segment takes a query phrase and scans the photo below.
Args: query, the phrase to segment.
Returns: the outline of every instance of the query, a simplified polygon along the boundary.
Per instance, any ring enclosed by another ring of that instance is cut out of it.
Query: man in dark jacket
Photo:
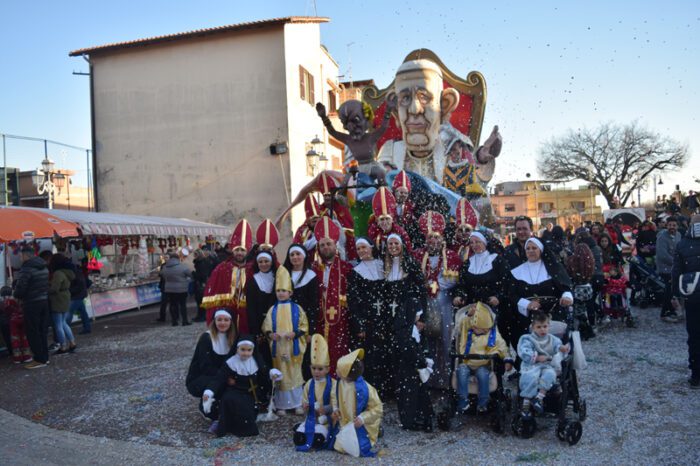
[[[180,260],[178,253],[173,252],[168,255],[168,260],[161,269],[160,274],[164,281],[164,291],[169,303],[172,325],[177,327],[178,323],[178,313],[181,318],[183,326],[192,324],[188,321],[186,303],[191,273],[190,269],[184,264]]]
[[[672,267],[675,255],[675,248],[681,239],[681,235],[677,232],[678,224],[676,217],[668,217],[666,225],[666,229],[658,233],[656,244],[656,264],[657,272],[665,284],[665,288],[661,311],[661,320],[672,323],[678,322],[678,316],[675,309],[676,303],[673,299]]]
[[[683,237],[676,247],[673,265],[672,274],[676,297],[685,297],[686,319],[686,327],[688,335],[689,367],[691,371],[690,386],[694,388],[700,388],[700,215],[696,214],[691,219],[687,236]]]
[[[517,267],[527,261],[524,247],[525,243],[532,235],[533,224],[532,219],[526,216],[518,216],[515,220],[514,225],[516,236],[516,240],[506,248],[504,257],[507,261],[511,270]]]
[[[49,320],[48,292],[49,288],[49,273],[46,262],[42,258],[35,256],[33,247],[24,246],[21,251],[22,265],[15,282],[14,296],[21,301],[24,317],[26,334],[33,354],[33,361],[24,366],[30,369],[45,367],[49,362],[47,339],[47,332]]]
[[[216,264],[211,258],[208,252],[201,249],[194,250],[194,258],[193,262],[194,266],[193,276],[194,282],[194,290],[197,307],[197,316],[192,320],[196,322],[203,322],[206,320],[205,316],[206,312],[201,306],[205,285]]]

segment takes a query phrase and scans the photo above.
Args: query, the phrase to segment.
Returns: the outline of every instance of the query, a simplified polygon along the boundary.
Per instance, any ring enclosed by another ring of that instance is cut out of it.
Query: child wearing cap
[[[329,375],[330,367],[330,361],[327,343],[321,334],[314,334],[311,340],[310,362],[312,378],[304,384],[302,405],[307,414],[305,421],[295,427],[294,441],[297,451],[307,452],[312,449],[321,449],[326,446],[329,435],[329,426],[328,417],[333,411],[333,406],[337,405],[336,394],[336,381]]]
[[[288,409],[294,410],[295,414],[303,415],[302,402],[304,380],[302,374],[302,365],[303,357],[306,347],[306,335],[308,331],[308,321],[304,310],[297,304],[290,299],[293,292],[290,274],[285,267],[279,267],[276,273],[275,286],[277,301],[268,311],[262,326],[262,332],[269,339],[273,367],[284,375],[280,382],[280,390],[276,391],[274,397],[274,402],[278,415],[284,415]]]
[[[490,308],[481,302],[477,302],[460,322],[456,342],[458,353],[465,355],[497,355],[506,362],[506,369],[510,370],[512,366],[512,360],[508,358],[509,354],[507,346],[496,327],[493,314]],[[477,413],[484,413],[488,410],[490,373],[491,373],[491,361],[482,359],[464,359],[458,364],[457,371],[458,410],[463,412],[469,409],[469,381],[471,374],[476,377],[478,386]]]
[[[372,450],[376,443],[378,437],[383,411],[383,406],[375,388],[366,382],[362,377],[364,366],[363,362],[364,352],[361,348],[349,353],[338,360],[336,371],[340,379],[337,383],[336,390],[337,405],[334,409],[332,417],[337,433],[333,446],[336,451],[350,454],[354,456],[372,457],[377,454]]]

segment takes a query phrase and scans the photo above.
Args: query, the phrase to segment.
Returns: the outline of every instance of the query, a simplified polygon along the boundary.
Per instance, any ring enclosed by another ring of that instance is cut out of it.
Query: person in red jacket
[[[18,302],[12,296],[12,289],[6,285],[0,292],[2,299],[0,306],[1,311],[9,325],[9,339],[6,343],[11,350],[12,358],[15,364],[32,362],[32,355],[27,338],[24,326],[24,315]]]

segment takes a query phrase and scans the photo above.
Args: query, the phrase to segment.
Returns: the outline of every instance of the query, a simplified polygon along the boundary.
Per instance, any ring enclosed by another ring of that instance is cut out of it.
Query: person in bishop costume
[[[316,328],[316,319],[318,315],[319,307],[319,300],[318,295],[319,289],[318,278],[311,267],[311,261],[307,251],[303,245],[293,243],[289,246],[284,264],[284,266],[290,273],[294,289],[291,299],[304,309],[306,314],[310,331]],[[302,366],[302,373],[305,380],[311,379],[310,362],[310,355],[309,344],[304,355]],[[311,336],[307,336],[307,342],[308,344]]]
[[[380,187],[374,195],[372,201],[373,216],[370,218],[368,228],[368,235],[373,241],[375,246],[379,252],[380,256],[385,255],[386,241],[387,237],[393,233],[401,236],[403,244],[410,254],[411,248],[411,241],[405,230],[395,221],[396,209],[396,202],[391,192],[385,187]]]
[[[415,221],[415,207],[413,203],[409,198],[411,190],[411,182],[405,170],[401,170],[395,177],[392,184],[392,188],[396,203],[396,222],[410,234],[409,229],[414,227]]]
[[[354,228],[354,220],[348,207],[346,199],[333,190],[339,187],[339,182],[327,172],[322,172],[319,177],[317,187],[323,196],[323,203],[321,207],[322,214],[331,218],[340,225],[340,236],[338,242],[340,249],[341,258],[350,261],[356,259]],[[331,207],[331,199],[334,200]]]
[[[272,366],[272,362],[266,339],[262,331],[262,326],[268,311],[274,304],[276,300],[275,289],[275,275],[277,268],[274,262],[274,259],[270,253],[266,251],[260,251],[257,256],[251,271],[252,279],[247,280],[246,287],[246,296],[247,304],[249,333],[255,337],[260,352],[268,368]]]
[[[234,344],[237,336],[235,327],[232,322],[232,317],[229,311],[225,309],[215,311],[214,318],[207,331],[202,334],[197,343],[193,357],[190,364],[186,378],[186,388],[193,397],[201,398],[205,390],[215,380],[219,370],[226,360],[236,352]],[[217,402],[206,416],[213,421],[218,421],[218,404]],[[204,413],[201,402],[199,410]]]
[[[312,257],[314,257],[316,253],[316,239],[314,235],[314,229],[322,215],[321,208],[313,193],[309,193],[304,200],[304,209],[306,217],[305,223],[298,228],[293,238],[293,243],[299,244],[303,245],[307,252]]]
[[[572,283],[570,278],[560,261],[539,239],[532,237],[525,241],[526,262],[511,270],[511,275],[508,286],[510,306],[509,312],[505,317],[502,309],[499,318],[505,320],[509,327],[509,343],[516,348],[521,336],[528,333],[531,320],[531,314],[536,311],[549,312],[557,305],[564,306],[569,306],[573,305]]]
[[[458,256],[446,247],[443,235],[445,227],[445,219],[439,212],[427,211],[419,218],[419,226],[426,239],[425,247],[414,251],[414,256],[418,262],[425,281],[425,287],[427,294],[427,321],[430,349],[436,358],[435,373],[431,379],[431,385],[436,388],[445,388],[449,385],[450,361],[449,354],[454,322],[451,292],[457,283],[459,270],[461,262]]]
[[[218,438],[230,433],[239,437],[256,436],[259,432],[256,421],[260,406],[266,403],[266,395],[270,390],[269,370],[265,365],[255,347],[252,336],[245,335],[240,337],[236,345],[236,354],[227,359],[220,369],[215,380],[209,384],[202,397],[203,410],[206,414],[210,413],[214,403],[219,399],[219,421],[215,432]]]
[[[364,352],[361,348],[338,359],[337,371],[340,378],[336,385],[337,399],[337,405],[332,416],[333,420],[337,425],[338,432],[333,446],[336,451],[343,453],[351,453],[349,449],[351,443],[355,443],[359,447],[357,452],[360,457],[372,457],[377,456],[373,448],[376,444],[383,414],[383,404],[375,388],[364,380],[362,376],[364,368],[363,360]],[[345,442],[347,432],[354,442]]]
[[[380,391],[381,396],[385,399],[384,387],[381,382],[391,367],[392,350],[391,345],[391,319],[387,319],[387,314],[384,301],[384,278],[383,263],[374,257],[374,248],[367,238],[361,237],[356,240],[356,248],[360,261],[351,271],[348,280],[348,307],[350,318],[352,336],[356,347],[362,347],[365,351],[365,358],[366,368],[365,378]]]
[[[339,358],[348,352],[350,347],[350,317],[347,305],[347,285],[352,266],[338,256],[337,242],[340,237],[340,227],[329,218],[324,216],[316,225],[314,233],[318,243],[319,260],[314,265],[314,272],[319,278],[319,310],[316,320],[315,332],[324,336],[329,346],[331,366],[331,375],[335,376],[336,364]]]
[[[329,437],[330,417],[333,411],[333,407],[337,406],[336,391],[336,381],[330,375],[330,361],[327,343],[321,335],[315,334],[311,337],[310,354],[312,377],[304,384],[302,405],[306,413],[305,421],[297,425],[294,436],[294,441],[297,451],[307,452],[313,449],[321,449],[327,446]]]
[[[291,299],[293,288],[290,275],[285,267],[279,267],[276,274],[275,286],[277,301],[268,311],[262,326],[262,331],[267,337],[269,341],[273,367],[281,372],[283,377],[280,383],[280,389],[274,394],[274,403],[279,415],[291,409],[297,414],[302,414],[302,393],[304,381],[302,375],[301,365],[307,342],[306,337],[309,330],[306,314],[302,308]]]
[[[457,202],[454,222],[446,228],[446,232],[445,236],[448,242],[448,247],[455,252],[463,263],[471,256],[472,252],[469,246],[469,240],[471,233],[475,228],[478,222],[478,216],[469,202],[466,198],[460,198]]]
[[[206,324],[210,325],[215,310],[222,308],[229,309],[234,317],[234,322],[239,333],[248,333],[248,317],[247,313],[246,288],[247,278],[245,257],[252,245],[253,239],[252,229],[247,221],[243,219],[235,227],[228,246],[232,253],[226,260],[222,262],[214,269],[205,286],[202,305],[206,310]]]

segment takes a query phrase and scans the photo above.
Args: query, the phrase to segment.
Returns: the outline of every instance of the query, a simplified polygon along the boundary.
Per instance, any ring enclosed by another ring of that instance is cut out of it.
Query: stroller
[[[642,308],[648,307],[649,305],[658,304],[664,293],[665,285],[656,272],[654,267],[642,259],[637,256],[629,256],[629,271],[630,281],[633,292],[633,299],[635,304]]]
[[[603,317],[607,322],[610,319],[624,319],[625,324],[629,327],[634,327],[634,322],[628,302],[627,295],[628,281],[624,276],[624,271],[620,268],[611,269],[610,270],[611,275],[607,279],[601,291],[601,310]],[[612,274],[613,270],[618,273]]]
[[[573,307],[561,308],[557,305],[552,314],[552,324],[549,332],[561,338],[562,342],[571,346],[571,350],[561,361],[561,372],[558,376],[556,385],[546,394],[544,401],[544,412],[539,418],[553,418],[557,419],[556,435],[559,440],[565,441],[570,445],[576,445],[582,436],[582,423],[587,417],[587,405],[585,399],[580,396],[576,371],[573,366],[574,341],[571,337],[574,327]],[[513,403],[511,410],[514,414],[511,426],[514,434],[523,438],[531,438],[537,430],[537,424],[535,415],[524,416],[520,409],[520,395],[513,397]]]

